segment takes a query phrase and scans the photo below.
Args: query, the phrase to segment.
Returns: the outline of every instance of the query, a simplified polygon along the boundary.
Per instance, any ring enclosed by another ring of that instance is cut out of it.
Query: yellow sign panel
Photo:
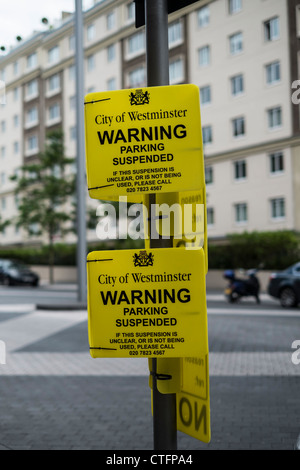
[[[203,189],[205,184],[199,97],[199,89],[195,84],[181,85],[101,92],[87,95],[85,100],[86,163],[89,194],[91,198],[112,200],[121,195],[126,195],[129,201],[136,200],[140,194],[161,193]]]
[[[168,249],[104,251],[93,252],[88,255],[87,271],[88,275],[88,310],[90,350],[92,357],[177,357],[196,356],[204,353],[208,350],[204,255],[203,249],[192,251],[166,248]]]
[[[208,354],[204,356],[183,358],[181,360],[181,377],[182,381],[181,388],[181,392],[177,394],[177,428],[178,430],[204,442],[208,443],[211,437],[210,426],[210,410],[209,387]]]
[[[158,233],[164,236],[173,235],[173,247],[184,247],[187,249],[194,249],[203,248],[205,253],[206,273],[208,268],[207,253],[207,232],[206,209],[206,194],[204,188],[203,190],[172,193],[165,195],[158,194],[156,197],[156,213]]]
[[[157,359],[156,369],[157,379],[157,388],[159,392],[165,394],[176,393],[177,419],[177,429],[201,441],[208,443],[210,440],[210,409],[209,386],[208,351],[207,354],[201,356],[169,359]],[[150,373],[149,386],[153,389],[153,377]],[[150,358],[149,363],[149,369],[152,373],[152,361]]]

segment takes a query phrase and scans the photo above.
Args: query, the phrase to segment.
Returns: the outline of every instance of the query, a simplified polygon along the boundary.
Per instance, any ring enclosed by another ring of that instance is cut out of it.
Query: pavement
[[[0,338],[6,345],[6,364],[0,364],[0,450],[113,450],[126,451],[153,450],[153,428],[151,410],[151,393],[148,384],[148,364],[146,359],[92,359],[89,354],[86,310],[52,310],[38,309],[32,298],[25,304],[0,303]],[[207,450],[293,450],[300,433],[300,365],[292,362],[292,342],[300,339],[300,309],[283,310],[276,302],[265,307],[249,301],[228,308],[221,293],[208,293],[208,318],[211,421],[211,442],[206,444],[178,431],[178,450],[188,451]]]

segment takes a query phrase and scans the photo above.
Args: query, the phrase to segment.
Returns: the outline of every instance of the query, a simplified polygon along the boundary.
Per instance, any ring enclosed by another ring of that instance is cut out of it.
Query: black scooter
[[[223,277],[229,281],[229,283],[224,292],[227,299],[230,303],[235,302],[239,300],[243,297],[255,297],[257,304],[261,303],[260,302],[259,294],[260,292],[260,283],[256,275],[258,269],[252,269],[247,271],[247,279],[240,279],[236,278],[233,270],[227,270],[223,273]]]

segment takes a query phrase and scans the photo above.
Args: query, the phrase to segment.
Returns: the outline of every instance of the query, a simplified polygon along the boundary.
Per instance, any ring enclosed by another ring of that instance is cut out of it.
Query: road
[[[28,286],[22,287],[17,286],[5,287],[0,285],[0,304],[35,304],[48,305],[46,304],[61,306],[72,304],[77,301],[77,286],[72,284],[58,284],[54,285],[46,285],[38,287],[32,287]]]
[[[30,288],[0,288],[0,339],[6,344],[6,364],[0,364],[0,449],[81,449],[152,450],[153,446],[150,390],[148,384],[149,371],[146,359],[91,359],[88,350],[86,310],[65,310],[62,306],[76,301],[76,288],[70,284],[50,287]],[[300,339],[300,308],[283,310],[278,303],[264,294],[260,305],[250,298],[234,305],[227,304],[221,292],[209,292],[207,296],[208,319],[211,421],[211,443],[206,444],[178,431],[178,450],[247,449],[292,449],[300,432],[300,401],[299,397],[300,367],[292,362],[292,342]],[[45,305],[56,304],[56,310],[36,309],[36,303]]]

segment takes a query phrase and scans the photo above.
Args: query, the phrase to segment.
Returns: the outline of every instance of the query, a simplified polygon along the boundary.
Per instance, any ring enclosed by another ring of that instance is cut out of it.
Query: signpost
[[[194,2],[185,0],[136,0],[136,12],[144,18],[146,24],[147,88],[88,94],[85,100],[86,154],[88,188],[90,196],[97,199],[112,200],[126,196],[130,202],[144,201],[150,216],[143,219],[150,225],[150,238],[145,241],[145,249],[95,252],[90,253],[87,260],[89,333],[90,350],[92,357],[148,357],[150,376],[149,381],[152,391],[154,450],[177,450],[177,429],[205,442],[210,442],[207,319],[205,289],[205,278],[207,271],[207,242],[204,169],[198,87],[191,85],[169,86],[168,33],[168,13]],[[177,205],[181,210],[178,219],[169,209],[168,216],[160,215],[160,204],[170,206]],[[155,232],[151,225],[155,221]]]
[[[167,10],[168,14],[169,14],[177,10],[185,7],[200,0],[167,0]],[[145,6],[144,1],[146,0],[134,0],[134,1],[136,5],[136,26],[137,28],[142,26],[145,25]]]

